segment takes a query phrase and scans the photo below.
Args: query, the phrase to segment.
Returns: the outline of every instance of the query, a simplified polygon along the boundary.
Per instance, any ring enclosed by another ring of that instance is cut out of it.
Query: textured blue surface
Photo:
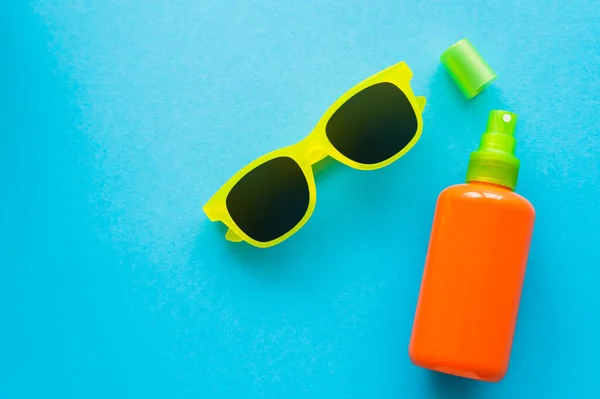
[[[578,1],[576,8],[557,1],[340,1],[44,0],[33,2],[5,0],[0,3],[0,310],[0,399],[37,398],[558,398],[595,396],[600,348],[600,239],[600,129],[600,7],[595,0]],[[463,180],[469,153],[477,146],[489,109],[506,107],[520,115],[518,153],[523,163],[518,190],[535,204],[538,214],[509,374],[500,384],[486,384],[435,374],[411,366],[406,354],[436,196],[445,187]],[[308,133],[331,102],[358,81],[399,60],[406,60],[414,71],[413,89],[428,97],[423,138],[408,155],[386,169],[364,173],[335,165],[317,177],[318,203],[312,219],[295,237],[268,251],[224,241],[224,229],[208,222],[200,207],[233,172],[261,154],[296,141]],[[438,56],[448,45],[468,36],[500,75],[495,85],[467,104],[439,67]]]

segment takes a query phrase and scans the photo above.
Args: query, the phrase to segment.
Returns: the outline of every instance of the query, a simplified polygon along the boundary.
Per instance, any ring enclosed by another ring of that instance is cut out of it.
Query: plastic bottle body
[[[507,371],[535,216],[534,208],[526,199],[506,188],[484,183],[469,183],[450,187],[444,190],[438,198],[409,350],[410,359],[415,365],[446,373],[486,381],[500,381]]]

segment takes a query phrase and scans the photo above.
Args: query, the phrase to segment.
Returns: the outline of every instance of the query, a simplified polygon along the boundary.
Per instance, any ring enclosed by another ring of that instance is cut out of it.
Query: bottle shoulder
[[[531,202],[524,197],[508,189],[498,186],[487,184],[468,183],[455,185],[448,187],[441,192],[437,202],[461,202],[465,203],[474,202],[481,203],[483,200],[491,205],[496,204],[518,209],[535,216],[535,210]]]

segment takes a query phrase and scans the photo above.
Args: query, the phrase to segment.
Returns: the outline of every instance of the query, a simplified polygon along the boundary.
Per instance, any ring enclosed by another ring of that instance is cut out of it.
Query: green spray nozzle
[[[516,141],[514,137],[516,127],[517,115],[511,112],[500,110],[492,110],[489,115],[486,132],[482,136],[479,148],[471,154],[467,174],[467,182],[480,181],[500,185],[508,188],[514,190],[517,183],[520,161],[515,156]]]

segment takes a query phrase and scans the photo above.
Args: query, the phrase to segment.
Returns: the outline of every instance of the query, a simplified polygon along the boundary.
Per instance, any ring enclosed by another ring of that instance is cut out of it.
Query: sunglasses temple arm
[[[416,96],[416,99],[421,111],[423,111],[425,107],[426,103],[426,98],[423,96]]]
[[[243,241],[233,230],[229,229],[228,229],[226,234],[225,237],[228,241],[235,242],[239,242]]]

